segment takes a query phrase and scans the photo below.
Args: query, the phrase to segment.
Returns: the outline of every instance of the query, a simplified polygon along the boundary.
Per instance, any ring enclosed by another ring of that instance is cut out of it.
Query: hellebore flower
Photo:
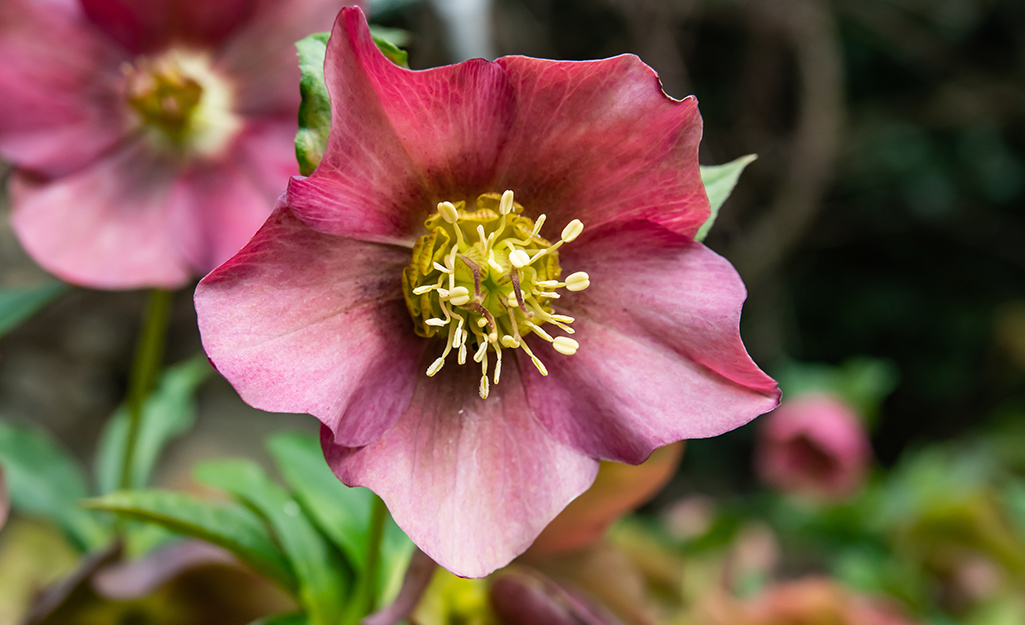
[[[0,154],[18,168],[12,181],[14,231],[27,252],[47,270],[70,282],[99,288],[176,287],[218,265],[240,249],[267,217],[283,181],[297,172],[292,149],[299,98],[294,41],[313,31],[325,29],[343,3],[339,0],[236,0],[212,2],[197,0],[3,0],[0,8]]]
[[[813,577],[776,584],[769,587],[756,597],[745,601],[741,601],[721,596],[713,596],[698,609],[698,616],[694,621],[700,625],[914,625],[897,606],[887,601],[855,594],[830,579]]]
[[[525,550],[549,521],[594,481],[600,458],[638,464],[659,447],[685,438],[713,436],[743,424],[778,404],[777,386],[748,358],[737,329],[745,288],[729,263],[692,239],[710,212],[696,163],[701,124],[694,98],[676,102],[664,95],[653,71],[631,55],[593,62],[559,62],[514,56],[413,72],[392,64],[376,49],[359,9],[344,9],[328,43],[325,71],[333,119],[324,159],[309,179],[294,178],[271,218],[243,250],[200,282],[195,298],[201,331],[208,356],[248,403],[265,410],[312,413],[322,421],[322,442],[329,465],[344,483],[369,487],[384,499],[397,522],[424,552],[459,576],[484,576]]]
[[[868,438],[860,419],[850,406],[833,396],[813,392],[785,402],[762,422],[755,460],[756,470],[763,481],[779,490],[826,500],[842,500],[855,493],[863,483],[871,462],[872,452]]]

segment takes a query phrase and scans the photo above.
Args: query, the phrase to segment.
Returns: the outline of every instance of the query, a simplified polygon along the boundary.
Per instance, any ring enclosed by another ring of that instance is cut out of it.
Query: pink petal
[[[273,200],[268,206],[268,211],[274,200],[287,185],[289,178],[299,173],[294,150],[294,140],[297,129],[297,124],[293,113],[287,120],[269,119],[249,119],[241,136],[237,139],[232,160],[248,172],[254,184]]]
[[[122,289],[144,287],[176,288],[188,281],[190,274],[188,265],[171,238],[167,210],[168,193],[174,178],[173,169],[150,154],[141,141],[128,145],[88,168],[50,183],[34,184],[23,177],[15,177],[13,189],[13,227],[23,247],[43,267],[66,281],[96,288]]]
[[[592,285],[585,291],[567,294],[558,301],[557,309],[576,318],[574,338],[582,345],[574,356],[562,356],[540,340],[530,339],[532,348],[549,369],[545,379],[520,355],[531,406],[552,434],[585,453],[607,459],[639,464],[656,448],[681,439],[709,437],[731,430],[776,407],[780,396],[774,381],[762,372],[749,357],[739,335],[740,311],[746,292],[738,275],[727,261],[701,245],[649,222],[627,222],[592,232],[565,248],[564,271],[587,270]]]
[[[423,374],[417,367],[426,342],[415,336],[401,293],[400,274],[409,259],[409,250],[383,246],[317,233],[303,224],[280,202],[274,214],[241,252],[202,280],[194,298],[204,347],[211,360],[249,405],[268,411],[313,413],[331,428],[340,444],[362,445],[372,441],[392,425],[409,403],[415,379]]]
[[[0,111],[0,153],[19,167],[48,176],[62,175],[89,163],[120,140],[128,125],[119,94],[121,79],[119,66],[125,59],[124,52],[107,41],[85,21],[76,5],[67,2],[16,0],[3,0],[0,4]]]
[[[334,444],[329,430],[322,429],[322,442],[329,465],[345,484],[367,486],[383,498],[397,523],[423,551],[448,570],[463,577],[483,577],[522,553],[551,519],[594,481],[599,462],[563,445],[548,435],[528,405],[516,366],[511,362],[503,369],[501,384],[492,386],[490,398],[482,401],[475,392],[481,372],[475,367],[449,363],[433,379],[422,375],[434,354],[420,361],[418,383],[411,404],[393,428],[373,443],[361,448],[347,448]]]
[[[633,55],[625,55],[603,60],[580,62],[565,62],[514,56],[497,59],[513,85],[516,117],[498,169],[501,173],[496,190],[512,189],[521,203],[534,215],[546,213],[556,233],[572,218],[579,218],[591,229],[609,221],[644,218],[691,237],[709,216],[709,205],[698,171],[698,147],[703,127],[694,97],[677,102],[664,94],[654,71]]]
[[[169,214],[174,239],[196,273],[205,274],[233,256],[254,235],[270,214],[276,197],[290,175],[296,173],[292,137],[287,124],[264,123],[247,130],[237,141],[230,154],[220,162],[196,162],[179,176],[170,198]]]
[[[235,31],[225,42],[216,62],[223,73],[237,79],[236,110],[245,115],[265,116],[270,113],[281,113],[294,123],[300,100],[298,85],[300,78],[295,42],[313,33],[329,31],[341,7],[355,3],[350,0],[246,0],[248,11],[248,21],[236,25]],[[218,3],[188,0],[194,4],[218,7]]]
[[[309,179],[293,183],[289,202],[303,220],[322,231],[381,240],[412,240],[438,201],[467,199],[495,189],[493,182],[497,154],[505,139],[511,114],[511,93],[501,66],[481,60],[423,71],[402,70],[386,59],[374,44],[361,11],[349,7],[338,18],[328,47],[325,73],[332,100],[332,125],[328,148],[320,167]]]
[[[234,29],[249,19],[259,3],[251,0],[150,0],[80,0],[83,9],[93,23],[109,37],[133,53],[147,53],[163,49],[173,43],[181,42],[195,45],[206,46],[217,44]]]

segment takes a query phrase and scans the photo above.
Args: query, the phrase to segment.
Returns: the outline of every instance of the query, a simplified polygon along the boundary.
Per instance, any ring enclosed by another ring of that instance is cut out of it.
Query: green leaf
[[[78,507],[80,500],[88,496],[84,472],[71,455],[47,434],[34,428],[0,422],[0,460],[4,467],[12,508],[20,513],[41,517],[56,523],[81,551],[88,551],[102,547],[110,538],[109,533],[96,517]]]
[[[161,452],[170,441],[191,429],[195,419],[195,392],[202,383],[209,378],[212,370],[205,356],[200,355],[169,368],[161,378],[156,389],[144,402],[135,451],[131,486],[136,489],[146,486]],[[105,427],[98,446],[95,470],[100,495],[119,489],[123,461],[130,420],[129,410],[123,404],[111,417]]]
[[[299,502],[320,529],[346,556],[358,572],[363,571],[366,565],[367,541],[374,494],[365,488],[350,488],[337,479],[326,464],[319,442],[315,438],[304,433],[290,432],[275,435],[268,441],[269,449],[283,477],[294,491]],[[383,599],[392,596],[397,590],[413,550],[413,544],[397,525],[389,517],[385,530],[381,555],[381,577],[379,586]]]
[[[69,290],[69,286],[60,282],[47,282],[47,283],[25,287],[0,289],[0,337],[5,334],[40,310],[60,295]]]
[[[236,504],[218,504],[208,503],[180,493],[160,490],[135,490],[116,492],[83,502],[85,507],[114,513],[126,518],[157,524],[175,532],[201,539],[228,550],[255,570],[294,593],[297,588],[296,577],[291,567],[259,518],[249,510]]]
[[[711,212],[709,217],[699,230],[695,236],[696,241],[703,241],[712,227],[717,217],[721,207],[733,190],[741,174],[748,164],[756,160],[757,156],[752,154],[741,157],[726,164],[700,167],[701,176],[711,207]]]
[[[298,503],[283,489],[271,480],[257,463],[244,460],[223,460],[201,464],[194,471],[196,479],[202,483],[230,493],[263,517],[275,533],[298,578],[300,598],[314,625],[331,625],[338,622],[342,615],[350,584],[342,556],[324,537],[303,513]]]
[[[300,85],[301,101],[298,118],[299,129],[295,139],[295,149],[301,175],[309,175],[316,168],[323,156],[327,143],[330,126],[330,101],[324,77],[324,63],[329,33],[315,33],[297,42],[296,47],[299,55],[301,76]]]
[[[375,35],[372,37],[375,43],[381,51],[390,61],[399,66],[408,69],[408,53],[398,47],[386,38]]]

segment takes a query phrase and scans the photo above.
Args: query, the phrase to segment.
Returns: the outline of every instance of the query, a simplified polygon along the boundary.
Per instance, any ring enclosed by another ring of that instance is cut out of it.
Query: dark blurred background
[[[586,59],[632,52],[657,70],[670,96],[698,96],[705,122],[702,164],[717,164],[754,152],[760,158],[746,171],[706,243],[734,263],[750,288],[742,330],[752,355],[771,372],[791,361],[838,364],[855,355],[891,361],[898,384],[883,406],[872,440],[881,463],[891,465],[903,450],[928,441],[955,439],[989,422],[1025,418],[1025,2],[1018,0],[494,0],[371,2],[378,25],[407,30],[411,67],[424,68],[481,55],[523,54],[561,59]],[[77,291],[4,339],[0,361],[0,413],[12,418],[42,422],[87,458],[103,422],[122,396],[143,296]],[[266,430],[312,424],[312,419],[263,415],[243,407],[226,384],[214,383],[203,392],[198,432],[177,449],[168,472],[215,451],[221,439],[238,455],[241,438],[258,450]],[[689,446],[679,488],[747,487],[752,427]],[[6,224],[0,236],[0,284],[24,284],[42,276],[20,252]],[[199,349],[189,293],[179,293],[169,360],[184,358]]]

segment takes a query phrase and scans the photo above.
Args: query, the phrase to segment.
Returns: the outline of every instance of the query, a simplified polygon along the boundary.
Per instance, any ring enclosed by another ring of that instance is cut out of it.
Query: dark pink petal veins
[[[776,407],[779,397],[776,383],[759,369],[747,354],[739,333],[740,310],[747,291],[730,263],[702,245],[650,222],[637,221],[612,225],[586,234],[565,249],[563,265],[568,271],[587,270],[591,285],[587,290],[568,294],[557,302],[558,311],[573,316],[580,348],[574,356],[561,356],[540,340],[532,340],[532,348],[547,365],[549,376],[543,379],[524,358],[527,391],[531,407],[552,434],[586,454],[631,463],[642,462],[655,448],[681,439],[709,437],[731,430]]]
[[[481,373],[476,367],[447,365],[433,378],[420,375],[412,401],[398,422],[378,440],[362,448],[348,448],[333,443],[330,432],[322,429],[322,442],[329,465],[344,483],[369,487],[384,500],[398,524],[423,551],[449,571],[467,577],[484,577],[523,552],[551,519],[594,481],[599,462],[560,443],[547,434],[528,406],[515,364],[507,361],[500,384],[493,386],[488,400],[481,400],[475,391]],[[433,359],[433,353],[420,362],[424,370]]]
[[[654,71],[632,54],[603,60],[568,62],[513,56],[498,59],[512,84],[516,105],[516,117],[499,165],[499,189],[512,189],[520,202],[535,213],[546,213],[555,229],[578,217],[589,229],[614,220],[647,219],[691,237],[710,214],[698,167],[698,146],[703,129],[695,98],[676,101],[665,95]]]
[[[12,221],[15,232],[24,249],[47,270],[65,280],[98,288],[123,289],[151,286],[177,289],[190,279],[190,268],[173,240],[166,203],[174,178],[174,171],[149,153],[141,141],[129,144],[91,166],[49,183],[33,183],[19,176],[14,179]]]
[[[422,71],[411,71],[397,67],[381,54],[371,37],[361,11],[349,7],[339,16],[328,46],[325,75],[332,100],[332,124],[328,147],[320,167],[309,179],[293,182],[289,201],[300,218],[321,231],[386,241],[412,241],[439,201],[473,198],[484,191],[493,191],[497,155],[506,138],[511,117],[512,93],[501,66],[482,60]]]
[[[311,230],[280,204],[272,216],[241,252],[202,280],[194,296],[204,348],[212,361],[248,404],[267,411],[312,413],[328,426],[340,443],[355,446],[371,443],[390,427],[408,405],[415,379],[423,374],[417,368],[425,343],[415,335],[401,294],[400,273],[409,260],[408,250],[327,235]]]

